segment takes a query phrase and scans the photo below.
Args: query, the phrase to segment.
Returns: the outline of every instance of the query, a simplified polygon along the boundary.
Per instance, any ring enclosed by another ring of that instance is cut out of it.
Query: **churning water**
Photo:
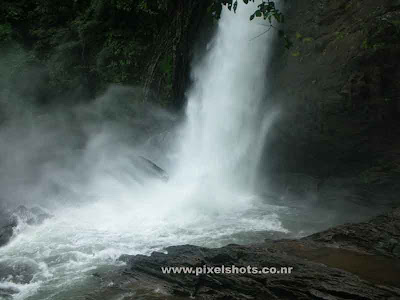
[[[274,116],[262,114],[262,100],[266,83],[265,72],[271,34],[264,34],[252,40],[266,29],[257,21],[249,22],[249,16],[256,10],[256,4],[245,5],[240,3],[236,14],[224,9],[215,38],[210,43],[205,57],[193,70],[194,87],[188,92],[187,119],[178,131],[177,145],[164,151],[172,162],[173,167],[167,170],[170,176],[169,182],[141,177],[140,183],[130,170],[129,157],[134,150],[116,146],[109,151],[99,151],[109,137],[105,134],[94,135],[83,157],[90,158],[90,177],[83,184],[76,183],[73,188],[81,195],[88,195],[92,200],[82,202],[79,206],[61,205],[51,213],[55,216],[39,226],[19,225],[20,232],[10,244],[0,249],[0,275],[4,277],[0,283],[0,291],[14,299],[77,299],[92,288],[87,283],[96,269],[119,264],[118,257],[122,254],[148,254],[165,246],[189,243],[206,246],[218,246],[232,242],[241,242],[240,234],[266,230],[285,231],[278,219],[278,208],[264,204],[255,195],[253,185],[264,137]]]

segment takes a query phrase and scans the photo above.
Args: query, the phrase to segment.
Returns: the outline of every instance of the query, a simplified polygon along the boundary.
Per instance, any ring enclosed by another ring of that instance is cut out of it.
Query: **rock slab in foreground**
[[[190,297],[197,299],[320,299],[328,300],[341,299],[388,299],[392,300],[400,299],[400,262],[397,249],[400,239],[400,208],[390,213],[364,223],[343,225],[299,240],[268,240],[261,244],[248,246],[230,245],[216,249],[211,249],[187,245],[166,248],[168,254],[155,252],[150,256],[137,255],[120,257],[128,264],[126,268],[118,273],[101,275],[97,274],[95,280],[101,280],[104,287],[100,294],[88,295],[88,299],[99,299],[99,295],[110,297],[119,295],[120,299],[184,299]],[[229,266],[282,267],[294,267],[292,274],[234,274],[212,274],[196,276],[191,274],[162,274],[161,267],[175,266],[200,267],[204,265],[211,267]]]

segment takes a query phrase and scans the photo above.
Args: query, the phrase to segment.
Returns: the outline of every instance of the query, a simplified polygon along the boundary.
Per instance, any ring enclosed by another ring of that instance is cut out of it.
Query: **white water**
[[[248,17],[256,8],[255,4],[244,5],[240,3],[236,14],[223,10],[216,37],[210,45],[205,58],[193,71],[195,85],[188,94],[187,121],[180,130],[181,139],[170,155],[176,158],[174,169],[169,170],[171,177],[168,183],[148,178],[143,186],[139,184],[129,174],[126,149],[115,147],[115,151],[98,155],[102,142],[107,136],[102,133],[93,137],[85,155],[96,163],[90,167],[91,178],[83,185],[78,185],[81,195],[89,195],[93,200],[74,208],[61,207],[54,212],[55,217],[38,227],[26,226],[10,244],[0,250],[0,264],[11,266],[21,264],[25,270],[28,266],[33,277],[28,283],[11,276],[0,282],[0,288],[15,290],[14,299],[75,299],[89,290],[90,275],[97,269],[105,266],[119,264],[118,257],[122,254],[149,253],[167,246],[188,243],[207,246],[217,246],[232,242],[241,242],[241,238],[251,232],[268,230],[283,231],[277,215],[279,209],[262,203],[255,195],[253,183],[264,137],[274,115],[262,115],[262,101],[266,81],[265,72],[271,35],[266,34],[254,40],[249,41],[266,29],[256,21],[250,22]]]
[[[192,73],[196,84],[189,94],[189,101],[187,110],[188,122],[182,143],[183,153],[179,171],[186,176],[188,168],[194,177],[207,176],[207,182],[225,185],[229,189],[236,187],[240,190],[250,190],[258,160],[266,128],[262,130],[261,120],[264,119],[266,127],[274,117],[271,113],[266,117],[259,112],[263,110],[261,104],[266,84],[265,72],[268,55],[266,48],[268,35],[249,41],[253,37],[258,36],[265,28],[253,22],[249,22],[248,16],[255,10],[255,5],[240,5],[237,14],[225,11],[220,22],[218,35],[211,45],[212,49],[202,64],[198,65]]]

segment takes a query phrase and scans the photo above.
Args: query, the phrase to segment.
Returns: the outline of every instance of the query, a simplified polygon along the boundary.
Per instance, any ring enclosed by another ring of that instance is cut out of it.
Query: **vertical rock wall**
[[[395,193],[399,192],[400,157],[400,1],[388,0],[377,1],[371,0],[339,0],[333,1],[321,0],[299,1],[301,0],[286,1],[286,30],[295,45],[288,51],[277,50],[272,63],[274,70],[272,99],[281,105],[282,109],[281,117],[271,132],[267,153],[265,168],[272,174],[289,178],[288,174],[298,174],[293,177],[313,177],[315,184],[315,192],[328,181],[333,180],[340,186],[357,190],[357,195],[364,201],[378,197],[395,199]]]

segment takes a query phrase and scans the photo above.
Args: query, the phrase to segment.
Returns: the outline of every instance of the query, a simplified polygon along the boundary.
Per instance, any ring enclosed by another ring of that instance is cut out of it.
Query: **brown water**
[[[324,248],[313,250],[297,250],[296,255],[312,261],[322,263],[330,267],[341,269],[357,275],[361,278],[376,284],[390,285],[400,287],[400,260],[388,257],[372,255],[368,255],[348,250],[326,247],[328,248]]]

